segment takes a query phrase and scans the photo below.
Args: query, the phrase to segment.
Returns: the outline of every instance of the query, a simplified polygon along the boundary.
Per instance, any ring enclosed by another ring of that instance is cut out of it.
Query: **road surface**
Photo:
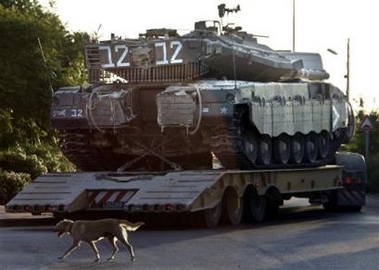
[[[6,214],[0,207],[0,269],[140,269],[177,269],[181,270],[192,269],[296,269],[342,269],[352,269],[377,270],[379,263],[379,196],[368,196],[367,205],[360,213],[329,213],[324,211],[321,206],[311,206],[306,201],[297,199],[290,200],[280,211],[277,217],[261,224],[242,224],[234,227],[224,226],[213,229],[169,228],[162,229],[146,228],[129,233],[130,241],[135,248],[136,261],[132,263],[126,249],[119,242],[120,251],[113,262],[105,261],[110,254],[110,247],[106,241],[98,242],[101,259],[98,263],[93,262],[94,256],[88,245],[84,243],[66,259],[61,260],[57,258],[72,244],[70,235],[59,238],[52,231],[55,220],[49,217],[33,217],[23,214]]]

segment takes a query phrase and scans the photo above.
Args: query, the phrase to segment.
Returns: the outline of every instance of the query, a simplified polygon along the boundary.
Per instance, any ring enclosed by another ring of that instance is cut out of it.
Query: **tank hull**
[[[327,163],[328,159],[349,136],[351,114],[348,104],[341,91],[328,83],[259,83],[239,81],[222,81],[206,80],[188,84],[157,84],[143,85],[118,83],[98,85],[87,88],[65,88],[56,92],[51,112],[51,125],[60,131],[61,146],[67,156],[83,170],[144,170],[148,169],[161,170],[191,168],[212,168],[212,155],[218,158],[222,166],[232,169],[251,169],[257,167],[282,167],[313,166]]]

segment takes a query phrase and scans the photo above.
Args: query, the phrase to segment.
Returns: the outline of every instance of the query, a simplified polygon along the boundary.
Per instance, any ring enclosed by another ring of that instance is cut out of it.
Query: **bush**
[[[379,161],[379,153],[376,154],[371,156],[368,162],[367,163],[368,185],[369,191],[374,193],[378,193],[379,191],[379,171],[378,167]]]
[[[33,179],[42,174],[47,172],[47,169],[42,160],[41,160],[34,154],[28,154],[22,149],[18,148],[14,148],[6,151],[0,152],[0,166],[3,170],[8,171],[19,173],[25,173],[29,174],[32,179]]]
[[[5,204],[21,191],[24,186],[31,182],[31,178],[29,174],[25,173],[19,173],[3,171],[4,170],[0,169],[0,204]]]
[[[38,145],[32,144],[27,144],[24,146],[25,152],[31,154],[36,155],[46,168],[48,172],[60,172],[75,171],[76,169],[74,165],[70,162],[66,158],[58,147],[54,141],[50,143],[43,143]]]

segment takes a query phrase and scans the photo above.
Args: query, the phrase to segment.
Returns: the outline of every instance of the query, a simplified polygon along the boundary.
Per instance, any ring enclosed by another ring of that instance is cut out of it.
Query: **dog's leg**
[[[131,260],[134,261],[135,261],[135,257],[134,250],[131,244],[129,243],[128,238],[127,232],[125,228],[121,227],[122,231],[122,237],[117,237],[119,241],[125,245],[128,249],[130,253],[131,256]]]
[[[87,242],[91,248],[94,252],[96,257],[94,261],[94,262],[98,262],[100,259],[99,252],[95,243],[97,241],[89,241]]]
[[[66,252],[60,257],[59,258],[59,259],[63,259],[69,256],[71,253],[73,251],[80,246],[80,241],[74,240],[72,244]]]
[[[111,235],[107,237],[108,242],[111,244],[112,248],[112,253],[110,257],[109,256],[108,261],[112,261],[115,257],[116,253],[120,250],[119,249],[117,246],[116,241],[117,243],[117,238]]]

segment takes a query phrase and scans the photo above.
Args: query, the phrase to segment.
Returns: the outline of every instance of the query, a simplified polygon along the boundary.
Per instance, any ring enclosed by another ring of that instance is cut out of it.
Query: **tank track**
[[[89,134],[87,131],[79,130],[61,130],[59,133],[59,141],[60,147],[64,155],[74,164],[82,171],[100,171],[111,170],[115,169],[104,156],[97,152],[96,149],[91,148],[89,142]]]
[[[330,141],[330,146],[328,155],[323,159],[319,159],[312,163],[290,164],[278,164],[273,162],[265,165],[251,162],[243,146],[243,138],[238,133],[238,128],[229,128],[228,132],[223,134],[211,137],[211,148],[213,153],[220,162],[223,167],[227,169],[239,169],[243,170],[262,169],[268,169],[312,167],[324,165],[330,162],[342,141],[342,138],[337,139]],[[133,157],[116,158],[111,156],[107,158],[103,152],[98,151],[90,146],[89,141],[90,133],[80,130],[65,130],[60,132],[59,136],[60,146],[64,155],[82,171],[107,171],[116,170],[125,163],[120,160],[132,160]],[[127,170],[134,170],[138,169],[138,163],[136,167],[131,167]],[[117,160],[119,163],[112,163],[111,160]]]
[[[343,140],[342,136],[336,138],[330,141],[330,145],[328,153],[325,158],[317,160],[313,162],[303,162],[299,164],[290,163],[282,164],[276,163],[272,161],[268,164],[264,164],[252,163],[248,157],[248,154],[243,146],[243,137],[238,134],[238,128],[230,128],[227,134],[219,135],[211,137],[211,141],[212,151],[218,159],[223,167],[227,169],[239,169],[243,170],[262,169],[279,169],[294,168],[313,167],[325,165],[331,162],[334,157],[335,152],[337,151]]]
[[[169,159],[157,153],[154,155],[136,156],[121,154],[116,154],[112,151],[115,146],[109,147],[109,149],[103,148],[97,149],[93,147],[90,142],[90,138],[91,134],[87,131],[83,130],[60,130],[59,135],[59,142],[61,150],[66,157],[82,171],[125,171],[151,170],[158,171],[172,170],[193,169],[212,169],[212,158],[211,153],[200,153],[189,155],[182,155]]]
[[[228,169],[247,169],[252,168],[252,164],[245,153],[242,149],[242,138],[237,135],[236,129],[229,129],[229,135],[224,134],[211,137],[211,146],[213,154],[217,157],[220,162],[222,166]]]
[[[60,130],[59,136],[60,146],[63,153],[72,163],[76,165],[79,170],[84,171],[114,171],[122,169],[133,171],[140,170],[144,163],[141,163],[142,158],[141,157],[122,154],[117,154],[113,153],[113,147],[97,149],[90,144],[90,132],[83,130]]]

